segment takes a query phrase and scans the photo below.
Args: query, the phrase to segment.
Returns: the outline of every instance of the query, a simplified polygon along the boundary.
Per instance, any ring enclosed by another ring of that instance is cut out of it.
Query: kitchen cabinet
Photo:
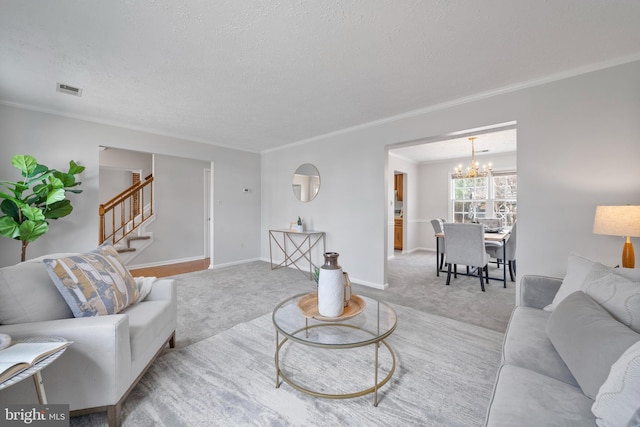
[[[395,218],[394,231],[394,249],[398,250],[402,250],[403,248],[403,219],[401,218]]]
[[[395,179],[394,188],[396,192],[397,196],[397,201],[403,201],[403,174],[396,174],[395,176],[394,174]]]

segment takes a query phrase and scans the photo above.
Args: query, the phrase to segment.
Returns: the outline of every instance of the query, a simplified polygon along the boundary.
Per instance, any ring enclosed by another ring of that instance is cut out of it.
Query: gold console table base
[[[313,260],[312,253],[313,249],[322,245],[322,253],[326,252],[325,232],[319,231],[304,231],[300,232],[288,229],[271,229],[269,232],[269,238],[270,260],[272,270],[284,267],[294,266],[305,275],[307,263],[309,267],[309,280],[313,279],[314,269],[320,267]],[[273,258],[274,253],[273,242],[278,254],[284,255],[284,260],[278,264],[274,263]],[[304,263],[304,271],[299,264]],[[277,237],[281,235],[280,239]]]

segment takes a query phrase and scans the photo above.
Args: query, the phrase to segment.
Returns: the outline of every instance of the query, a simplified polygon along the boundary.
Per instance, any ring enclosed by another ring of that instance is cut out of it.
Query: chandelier
[[[488,173],[492,171],[492,163],[485,165],[480,166],[479,162],[475,161],[475,155],[474,142],[477,137],[471,137],[467,138],[471,141],[472,152],[471,163],[464,172],[460,163],[455,169],[453,174],[453,178],[477,178],[486,177]]]

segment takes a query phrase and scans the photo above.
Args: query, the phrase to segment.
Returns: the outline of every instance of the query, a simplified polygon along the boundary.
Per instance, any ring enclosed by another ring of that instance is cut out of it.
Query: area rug
[[[209,338],[165,354],[159,357],[123,405],[124,426],[416,426],[479,426],[483,423],[500,359],[501,333],[401,306],[395,305],[398,316],[398,328],[386,341],[394,348],[397,358],[396,370],[390,381],[379,390],[379,406],[374,407],[372,395],[343,400],[331,400],[308,396],[283,383],[277,389],[274,363],[275,333],[270,314],[242,323]],[[348,350],[325,350],[306,347],[296,343],[286,343],[281,355],[282,367],[290,377],[322,392],[349,392],[372,385],[374,346]],[[97,415],[71,419],[73,426],[96,425],[105,419]],[[386,375],[391,364],[389,353],[381,346],[380,353],[380,376]]]

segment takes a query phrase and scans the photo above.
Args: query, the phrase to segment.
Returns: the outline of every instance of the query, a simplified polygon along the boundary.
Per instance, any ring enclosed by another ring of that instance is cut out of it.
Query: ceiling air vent
[[[68,85],[57,82],[57,92],[63,93],[80,97],[82,93],[82,88],[78,88]]]

